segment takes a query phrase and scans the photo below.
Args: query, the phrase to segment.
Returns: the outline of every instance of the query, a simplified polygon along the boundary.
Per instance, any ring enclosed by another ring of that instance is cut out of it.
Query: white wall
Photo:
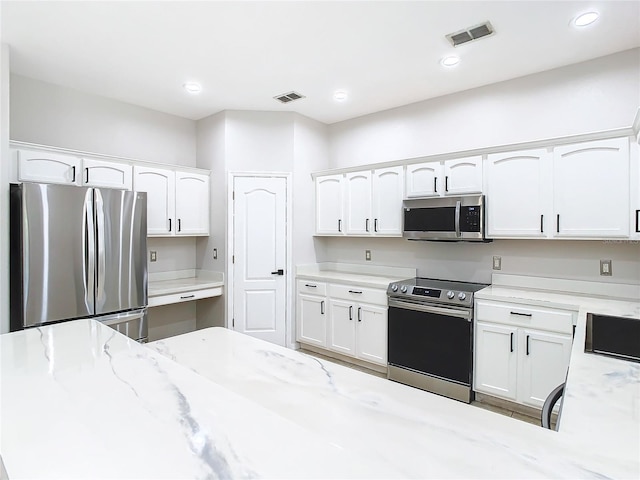
[[[598,59],[406,106],[331,125],[329,129],[330,168],[336,168],[548,138],[630,126],[640,104],[640,48]],[[318,260],[364,263],[364,249],[372,249],[372,263],[417,268],[420,276],[490,282],[492,255],[502,255],[502,273],[506,273],[640,284],[640,245],[636,243],[611,243],[596,241],[499,240],[489,244],[446,244],[426,242],[411,242],[400,239],[318,238]],[[599,259],[613,259],[613,277],[599,276]]]
[[[10,108],[10,50],[8,45],[1,43],[0,48],[0,333],[9,332],[9,205],[8,201],[9,195],[9,146],[10,124],[9,120]]]
[[[12,74],[11,95],[11,139],[84,151],[125,157],[152,162],[192,166],[196,165],[196,126],[194,121],[103,97],[87,94],[71,89]]]
[[[635,49],[594,60],[453,94],[334,124],[329,127],[330,141],[330,166],[335,168],[402,159],[548,138],[630,126],[640,103],[640,49]]]
[[[197,167],[211,170],[210,184],[211,190],[210,213],[210,236],[198,238],[196,242],[197,246],[196,261],[199,269],[211,271],[225,272],[226,260],[226,232],[227,202],[225,148],[226,112],[221,112],[197,121]],[[197,328],[203,328],[213,326],[225,326],[226,288],[222,297],[197,301]],[[213,258],[213,249],[217,249],[217,259]]]

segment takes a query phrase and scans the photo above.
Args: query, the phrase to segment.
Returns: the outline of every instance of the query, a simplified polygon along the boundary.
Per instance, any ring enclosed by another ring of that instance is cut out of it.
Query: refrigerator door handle
[[[83,210],[83,237],[84,260],[83,264],[84,274],[85,304],[89,312],[95,313],[94,304],[95,300],[94,295],[95,273],[95,225],[93,203],[93,192],[90,188],[85,195]]]
[[[99,189],[95,189],[95,200],[96,226],[95,230],[96,234],[97,266],[96,279],[96,306],[98,307],[103,305],[105,301],[105,227],[104,203]]]

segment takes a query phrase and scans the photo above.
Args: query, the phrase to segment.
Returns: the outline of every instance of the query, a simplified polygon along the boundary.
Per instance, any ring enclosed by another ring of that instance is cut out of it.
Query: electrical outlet
[[[600,275],[603,276],[611,276],[612,274],[612,262],[609,258],[609,260],[600,260]]]
[[[371,261],[371,251],[369,250],[365,250],[365,260],[367,261]]]
[[[493,270],[501,270],[501,257],[499,256],[493,256]]]
[[[157,252],[155,251],[150,251],[150,261],[152,262],[156,262],[157,260]]]
[[[213,251],[213,258],[215,261],[218,257],[218,255],[217,248],[214,248]]]

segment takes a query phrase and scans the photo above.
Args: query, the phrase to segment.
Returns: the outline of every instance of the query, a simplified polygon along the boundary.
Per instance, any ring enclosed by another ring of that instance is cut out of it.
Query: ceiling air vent
[[[287,103],[303,98],[305,98],[305,96],[298,93],[292,91],[292,92],[287,93],[278,95],[274,97],[273,98],[281,102],[282,103]]]
[[[490,22],[487,21],[481,24],[453,33],[446,35],[446,37],[454,47],[459,45],[485,37],[493,34],[494,30]]]

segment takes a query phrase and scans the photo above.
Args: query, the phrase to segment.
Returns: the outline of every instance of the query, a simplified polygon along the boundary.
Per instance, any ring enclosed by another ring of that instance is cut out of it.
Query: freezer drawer
[[[148,339],[148,329],[147,308],[139,310],[95,317],[96,320],[114,329],[120,333],[142,343],[146,343]]]

